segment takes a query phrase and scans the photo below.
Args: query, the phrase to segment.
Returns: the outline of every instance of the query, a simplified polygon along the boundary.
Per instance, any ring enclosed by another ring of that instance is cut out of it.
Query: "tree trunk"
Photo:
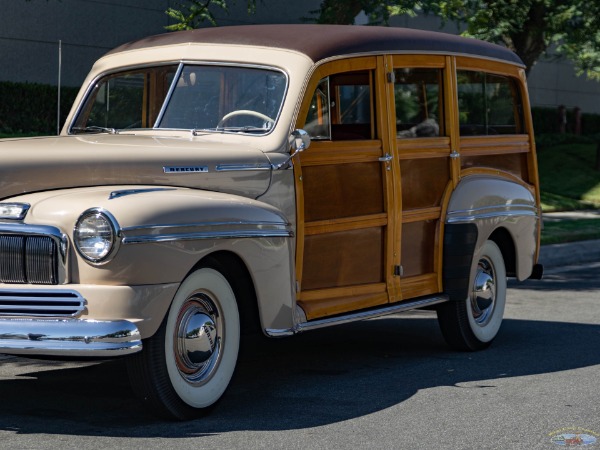
[[[526,20],[522,25],[521,29],[508,34],[509,40],[512,44],[513,49],[520,57],[526,66],[527,75],[535,63],[539,58],[547,49],[547,43],[545,37],[545,33],[547,28],[546,19],[547,12],[546,7],[542,2],[532,4]]]
[[[363,10],[363,6],[360,0],[350,0],[342,2],[335,0],[324,0],[321,4],[318,17],[316,23],[333,24],[354,24],[354,18]]]

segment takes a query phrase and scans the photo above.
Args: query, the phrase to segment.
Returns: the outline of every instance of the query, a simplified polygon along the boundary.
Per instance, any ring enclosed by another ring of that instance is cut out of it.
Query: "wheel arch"
[[[238,306],[242,334],[256,333],[260,330],[261,324],[256,291],[254,281],[247,266],[241,257],[237,254],[228,250],[219,250],[205,256],[196,263],[194,267],[190,270],[186,277],[197,270],[204,267],[212,268],[223,274],[230,284],[234,292]]]
[[[507,276],[511,277],[515,277],[517,272],[517,252],[513,236],[511,234],[505,227],[500,227],[492,232],[488,239],[494,242],[499,248],[502,254],[505,266]]]

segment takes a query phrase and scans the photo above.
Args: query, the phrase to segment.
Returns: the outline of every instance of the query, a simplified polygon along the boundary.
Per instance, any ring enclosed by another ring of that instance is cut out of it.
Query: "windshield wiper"
[[[103,127],[99,126],[88,126],[86,127],[74,127],[70,130],[77,132],[78,133],[101,133],[118,134],[118,130],[114,128]]]
[[[203,134],[212,132],[215,133],[266,133],[271,129],[253,126],[247,126],[235,127],[219,127],[209,128],[193,129],[192,133],[195,137]]]

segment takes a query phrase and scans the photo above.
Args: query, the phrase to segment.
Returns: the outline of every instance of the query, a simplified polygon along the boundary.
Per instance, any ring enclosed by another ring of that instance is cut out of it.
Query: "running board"
[[[294,335],[303,332],[362,320],[369,319],[426,307],[446,302],[450,299],[445,295],[439,295],[430,297],[422,297],[418,299],[411,300],[380,308],[367,310],[363,311],[305,322],[296,324],[293,328],[283,329],[266,329],[265,332],[268,337],[285,337]]]

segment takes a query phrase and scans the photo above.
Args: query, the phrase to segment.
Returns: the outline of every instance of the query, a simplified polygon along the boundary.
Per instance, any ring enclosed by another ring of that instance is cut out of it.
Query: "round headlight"
[[[82,257],[92,262],[97,263],[105,261],[115,248],[117,227],[114,219],[107,212],[96,209],[92,209],[83,213],[78,220],[74,229],[74,240],[75,246]]]

